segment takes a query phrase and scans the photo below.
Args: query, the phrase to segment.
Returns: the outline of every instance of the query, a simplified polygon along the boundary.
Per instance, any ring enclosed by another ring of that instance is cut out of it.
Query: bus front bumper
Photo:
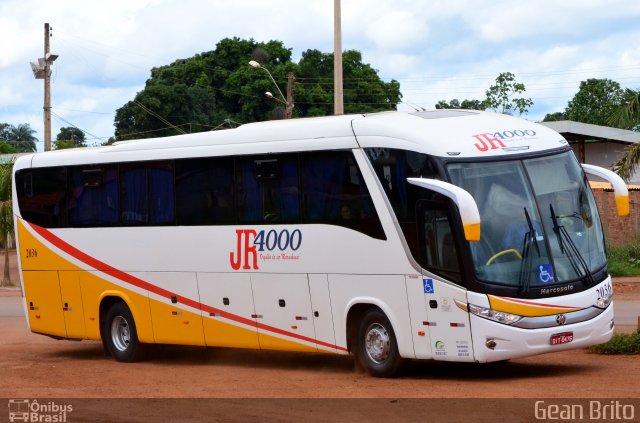
[[[591,319],[577,323],[536,329],[524,329],[499,323],[470,314],[470,320],[473,336],[474,355],[477,362],[492,362],[552,352],[583,348],[590,346],[607,342],[612,337],[614,330],[614,310],[612,302],[602,313]]]

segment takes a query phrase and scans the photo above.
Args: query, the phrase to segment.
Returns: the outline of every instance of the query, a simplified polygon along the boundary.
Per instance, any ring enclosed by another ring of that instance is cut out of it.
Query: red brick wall
[[[639,191],[629,191],[630,208],[630,212],[628,216],[622,217],[618,216],[615,203],[615,194],[611,191],[600,189],[593,189],[594,194],[602,222],[607,242],[612,245],[619,245],[627,243],[640,238],[640,209],[639,205],[640,195]]]

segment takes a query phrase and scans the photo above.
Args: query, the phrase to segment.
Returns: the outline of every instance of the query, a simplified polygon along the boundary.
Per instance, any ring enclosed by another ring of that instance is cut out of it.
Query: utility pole
[[[285,113],[285,119],[292,119],[292,113],[294,105],[293,92],[293,87],[295,78],[292,71],[288,73],[287,86],[286,106]]]
[[[50,28],[49,23],[44,23],[44,58],[38,58],[36,62],[31,62],[30,65],[35,79],[44,79],[44,104],[43,108],[44,112],[44,151],[51,151],[51,108],[50,87],[51,65],[58,57],[58,55],[50,53],[50,46],[49,41],[52,28]]]
[[[50,47],[50,30],[49,23],[44,23],[44,56],[45,60],[44,73],[44,151],[51,151],[51,109],[50,86],[50,65],[51,63],[49,59]]]
[[[343,95],[343,75],[342,54],[341,31],[341,9],[340,0],[334,0],[334,114],[339,115],[344,114]]]

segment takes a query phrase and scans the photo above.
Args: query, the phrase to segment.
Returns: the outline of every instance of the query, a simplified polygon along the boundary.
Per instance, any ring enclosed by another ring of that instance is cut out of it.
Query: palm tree
[[[4,272],[3,278],[0,286],[8,286],[12,284],[10,278],[9,251],[9,240],[10,236],[14,231],[14,221],[12,207],[12,179],[14,159],[0,163],[0,241],[4,246],[5,251]]]
[[[36,151],[36,147],[35,143],[39,140],[33,135],[37,132],[32,129],[28,123],[24,123],[16,126],[12,125],[7,129],[7,142],[16,149],[17,152],[32,152]]]
[[[609,120],[609,124],[615,127],[634,130],[640,130],[640,90],[635,90],[627,89],[625,92],[625,101],[622,106],[616,109]],[[640,144],[631,144],[626,150],[626,154],[613,165],[613,169],[621,178],[628,180],[632,176],[640,162]]]

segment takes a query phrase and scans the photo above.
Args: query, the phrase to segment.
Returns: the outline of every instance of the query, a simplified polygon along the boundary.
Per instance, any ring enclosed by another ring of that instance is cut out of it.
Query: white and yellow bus
[[[609,170],[579,164],[565,139],[549,128],[518,118],[475,111],[445,110],[428,112],[339,116],[247,124],[236,129],[118,143],[112,146],[43,153],[20,157],[15,163],[14,208],[24,302],[30,331],[56,338],[101,340],[109,353],[121,362],[138,360],[146,343],[350,353],[374,376],[395,375],[404,359],[488,362],[588,346],[607,341],[613,333],[612,283],[608,274],[603,233],[598,212],[584,173],[602,177],[614,184],[620,213],[629,212],[625,183]]]

